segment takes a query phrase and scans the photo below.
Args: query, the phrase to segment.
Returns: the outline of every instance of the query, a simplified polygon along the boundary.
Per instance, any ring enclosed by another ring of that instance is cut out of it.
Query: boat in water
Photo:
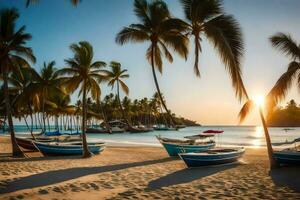
[[[242,147],[238,148],[215,148],[200,152],[180,153],[179,154],[180,158],[184,161],[188,168],[189,167],[197,167],[211,165],[216,165],[230,163],[238,161],[242,156],[246,150]]]
[[[175,127],[171,127],[164,125],[157,125],[153,126],[153,129],[157,131],[174,131],[178,129]]]
[[[112,131],[111,130],[107,130],[102,128],[87,128],[86,131],[86,133],[91,134],[98,134],[107,133],[111,133]]]
[[[164,138],[160,136],[156,136],[158,140],[163,146],[166,150],[169,156],[178,156],[179,153],[188,152],[194,152],[203,151],[214,147],[215,146],[215,142],[213,140],[205,141],[198,141],[199,138],[195,139],[178,139]]]
[[[37,142],[35,141],[33,142],[37,149],[44,155],[80,155],[83,153],[83,149],[82,142],[46,142],[48,143],[42,142]],[[88,148],[91,153],[96,154],[97,154],[103,151],[105,147],[105,143],[101,142],[102,143],[88,143]]]

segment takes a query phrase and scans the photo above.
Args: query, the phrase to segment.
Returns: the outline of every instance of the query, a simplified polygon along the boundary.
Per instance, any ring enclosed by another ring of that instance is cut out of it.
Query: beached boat
[[[240,148],[217,148],[211,149],[201,152],[181,153],[179,153],[180,158],[183,160],[188,167],[197,167],[209,165],[214,165],[230,163],[234,162],[241,158],[245,151],[246,150],[242,147]]]
[[[204,151],[208,149],[212,148],[215,146],[215,142],[213,140],[205,141],[197,141],[193,139],[182,139],[184,140],[176,139],[165,138],[158,136],[156,136],[159,141],[163,146],[166,150],[170,157],[171,156],[178,156],[179,153],[188,152],[193,152]]]
[[[283,164],[284,165],[300,165],[300,150],[294,149],[285,149],[281,151],[274,151],[273,153],[273,157],[275,160],[279,165]]]
[[[300,146],[296,146],[298,145],[296,144],[300,142],[300,138],[297,138],[292,141],[288,141],[276,143],[272,143],[272,145],[276,146],[287,145],[295,145],[295,147],[293,148],[286,148],[280,151],[274,151],[273,153],[273,157],[277,163],[277,164],[282,165],[280,164],[295,165],[300,165]]]
[[[33,151],[37,151],[37,148],[34,146],[33,141],[35,141],[31,138],[26,138],[16,137],[16,141],[18,145],[25,149]],[[36,141],[43,142],[50,142],[55,140],[52,138],[42,138],[38,137],[40,138],[36,138]]]
[[[45,155],[81,155],[83,152],[82,142],[70,142],[66,143],[60,142],[50,142],[46,143],[40,142],[33,142],[36,147],[39,151]],[[105,147],[105,143],[101,143],[88,143],[88,147],[90,151],[94,154],[97,154],[103,151]]]

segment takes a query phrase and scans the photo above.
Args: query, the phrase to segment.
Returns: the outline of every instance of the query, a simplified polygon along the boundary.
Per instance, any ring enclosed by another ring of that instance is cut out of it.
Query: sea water
[[[89,141],[103,140],[108,143],[114,144],[135,145],[140,145],[161,146],[155,136],[160,135],[163,137],[175,138],[179,139],[188,136],[198,134],[206,130],[211,129],[218,130],[222,130],[225,132],[215,137],[215,139],[218,145],[227,146],[237,146],[260,147],[265,147],[265,140],[263,128],[259,126],[203,126],[199,127],[188,127],[181,129],[177,131],[155,131],[143,133],[126,133],[104,134],[88,134],[87,136]],[[295,139],[300,137],[300,127],[295,128],[291,128],[287,132],[286,128],[279,127],[273,128],[273,127],[268,129],[271,137],[272,143],[276,143],[280,142],[291,141]],[[27,127],[23,125],[16,125],[15,130],[17,135],[23,135],[29,133]],[[5,134],[0,129],[0,135]],[[38,132],[41,130],[34,130],[34,132]]]

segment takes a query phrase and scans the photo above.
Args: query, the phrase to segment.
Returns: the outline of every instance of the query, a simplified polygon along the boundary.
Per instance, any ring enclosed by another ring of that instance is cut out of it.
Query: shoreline
[[[38,152],[33,153],[27,152],[28,158],[14,158],[8,157],[11,148],[9,138],[0,137],[0,174],[0,199],[6,200],[17,199],[39,200],[56,199],[75,200],[88,198],[89,200],[110,199],[226,199],[300,199],[300,188],[299,167],[285,167],[274,170],[269,170],[269,166],[266,149],[262,148],[255,149],[247,148],[246,152],[241,161],[229,165],[211,166],[188,169],[179,158],[170,158],[162,147],[130,146],[109,146],[100,154],[88,159],[83,159],[79,156],[44,157]]]

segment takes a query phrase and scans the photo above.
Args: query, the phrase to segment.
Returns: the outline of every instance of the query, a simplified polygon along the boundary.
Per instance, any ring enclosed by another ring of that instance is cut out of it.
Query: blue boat
[[[159,136],[156,136],[159,141],[163,146],[166,150],[170,157],[171,156],[178,156],[179,152],[180,153],[186,152],[184,153],[195,152],[204,151],[214,147],[215,146],[215,142],[211,140],[206,142],[197,142],[194,140],[179,140],[175,139],[163,138]]]
[[[281,151],[274,151],[273,153],[273,157],[278,164],[281,165],[281,164],[286,165],[300,165],[300,151],[295,149],[285,149]]]
[[[39,142],[33,142],[36,147],[39,151],[45,155],[81,155],[83,152],[82,143],[80,142],[71,142],[67,143],[63,142],[51,142],[47,143]],[[88,147],[91,153],[92,152],[93,154],[97,154],[103,151],[105,147],[105,144],[103,143],[88,143]]]
[[[230,163],[234,162],[241,158],[245,151],[246,150],[242,147],[240,148],[216,148],[208,150],[203,152],[183,153],[179,153],[180,158],[183,160],[188,167],[197,167],[210,165],[214,165]]]

